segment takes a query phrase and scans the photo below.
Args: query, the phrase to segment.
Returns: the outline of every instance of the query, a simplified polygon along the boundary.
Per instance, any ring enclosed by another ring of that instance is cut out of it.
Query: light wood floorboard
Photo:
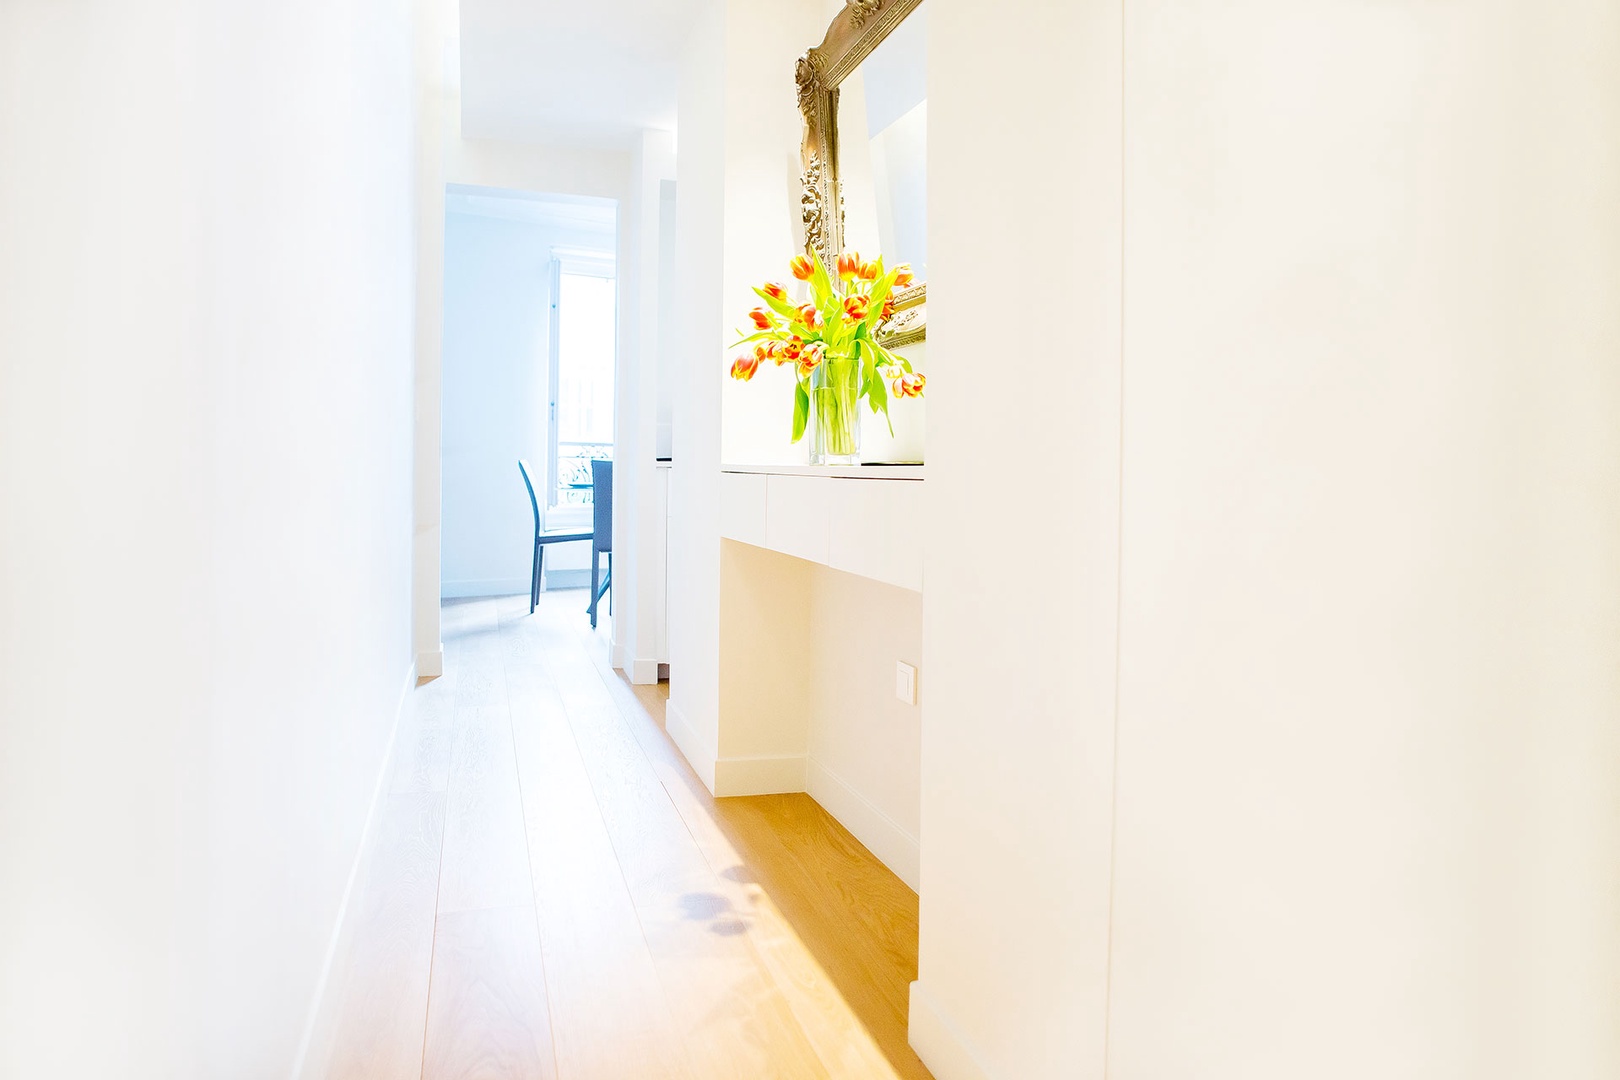
[[[543,952],[546,961],[559,1068],[567,1080],[608,1080],[626,1075],[683,1080],[692,1077],[621,869],[559,700],[550,688],[531,679],[513,679],[518,696],[513,710]]]
[[[532,905],[448,913],[440,916],[435,933],[432,982],[421,1076],[425,1080],[556,1080],[557,1074],[539,938]]]
[[[768,1080],[929,1080],[905,1038],[906,992],[916,970],[916,896],[807,796],[714,800],[663,731],[666,687],[633,687],[608,664],[608,629],[589,630],[582,591],[545,594],[533,617],[521,597],[444,604],[445,675],[419,685],[402,728],[364,884],[351,956],[332,990],[329,1080]]]
[[[388,795],[380,809],[371,867],[360,895],[354,947],[334,988],[337,1003],[329,1075],[347,1080],[415,1080],[421,1073],[422,1049],[433,945],[438,871],[444,822],[442,797],[427,793]]]

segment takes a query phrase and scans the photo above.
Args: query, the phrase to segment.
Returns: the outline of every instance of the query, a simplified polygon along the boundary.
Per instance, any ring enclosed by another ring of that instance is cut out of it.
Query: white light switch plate
[[[910,705],[915,705],[917,701],[917,668],[903,662],[897,662],[895,694],[898,699]]]

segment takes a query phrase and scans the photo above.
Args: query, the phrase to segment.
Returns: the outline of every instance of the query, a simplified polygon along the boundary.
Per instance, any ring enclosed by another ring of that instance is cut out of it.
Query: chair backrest
[[[610,553],[613,549],[613,517],[612,513],[613,493],[613,461],[594,458],[591,462],[593,487],[593,543],[596,551]]]
[[[525,460],[519,459],[518,463],[523,480],[527,489],[533,515],[535,534],[537,538],[541,530],[541,515],[534,487],[531,478],[529,468]]]

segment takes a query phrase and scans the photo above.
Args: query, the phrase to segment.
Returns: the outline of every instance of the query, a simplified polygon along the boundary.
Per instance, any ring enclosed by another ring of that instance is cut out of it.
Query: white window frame
[[[552,249],[550,267],[549,367],[545,514],[546,528],[582,528],[590,524],[594,509],[589,505],[566,505],[558,503],[558,461],[559,439],[557,413],[560,379],[560,281],[563,274],[599,277],[614,280],[614,348],[616,357],[618,344],[618,309],[619,291],[617,287],[616,261],[613,253],[596,250],[557,247]]]

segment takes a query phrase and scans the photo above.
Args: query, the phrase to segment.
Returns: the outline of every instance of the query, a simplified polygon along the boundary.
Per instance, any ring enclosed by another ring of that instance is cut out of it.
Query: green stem
[[[819,386],[815,387],[814,402],[816,410],[816,419],[824,453],[835,456],[853,456],[856,452],[856,434],[854,425],[859,422],[859,363],[854,361],[828,361]]]

